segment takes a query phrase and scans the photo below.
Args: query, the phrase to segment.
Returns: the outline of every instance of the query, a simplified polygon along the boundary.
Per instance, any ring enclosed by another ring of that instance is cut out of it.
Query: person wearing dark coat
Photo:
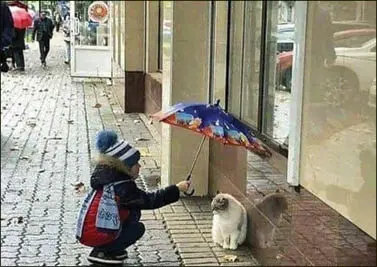
[[[11,43],[13,35],[14,27],[13,19],[10,10],[8,6],[5,2],[1,1],[0,4],[0,32],[1,36],[0,43],[0,68],[2,72],[6,72],[10,69],[9,68],[6,62],[6,53],[5,49],[7,49]]]
[[[41,63],[43,67],[46,67],[46,58],[48,53],[50,49],[50,40],[53,36],[53,33],[54,25],[51,19],[50,19],[46,16],[46,12],[42,11],[39,19],[35,21],[32,36],[32,40],[34,41],[36,36],[37,41],[39,42],[40,56]]]
[[[14,35],[13,39],[12,40],[11,48],[13,55],[13,56],[15,63],[16,69],[14,70],[24,71],[25,69],[24,53],[25,47],[25,35],[26,29],[19,29],[15,28]]]
[[[76,236],[80,243],[94,248],[93,249],[87,259],[92,263],[99,264],[121,264],[123,259],[127,258],[127,253],[126,248],[133,244],[142,237],[145,231],[145,226],[140,220],[142,209],[156,209],[177,201],[179,200],[180,192],[185,192],[189,189],[190,181],[184,181],[180,182],[176,185],[171,185],[153,192],[146,192],[138,188],[134,180],[139,176],[140,166],[140,152],[123,140],[118,141],[118,137],[116,133],[110,130],[104,130],[97,133],[96,140],[96,147],[99,153],[96,166],[91,177],[90,184],[92,189],[89,193],[84,201],[79,213]],[[97,226],[98,220],[102,218],[109,219],[111,222],[119,220],[119,228],[112,231]],[[100,209],[101,201],[105,201],[114,198],[119,215],[114,214],[107,210]],[[114,195],[109,197],[102,198],[109,185],[112,186]]]

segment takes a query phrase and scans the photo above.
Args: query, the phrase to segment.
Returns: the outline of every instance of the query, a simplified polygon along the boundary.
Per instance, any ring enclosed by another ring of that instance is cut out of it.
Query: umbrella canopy
[[[26,10],[27,12],[28,10],[28,5],[21,1],[12,1],[8,3],[9,8],[11,6],[17,6]]]
[[[10,6],[9,8],[11,12],[14,23],[14,27],[19,29],[23,29],[28,27],[32,25],[33,21],[33,19],[31,15],[23,8],[21,8],[17,6]]]
[[[218,101],[215,105],[196,103],[178,103],[165,112],[161,111],[151,116],[154,118],[162,122],[181,127],[191,130],[209,137],[227,145],[242,146],[255,153],[263,157],[270,157],[272,154],[269,149],[264,146],[256,137],[251,128],[246,125],[221,108]]]

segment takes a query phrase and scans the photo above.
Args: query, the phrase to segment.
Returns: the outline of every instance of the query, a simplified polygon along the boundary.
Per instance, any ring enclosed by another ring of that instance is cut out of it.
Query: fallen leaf
[[[230,262],[234,262],[238,261],[238,257],[235,255],[225,255],[224,258],[225,261]]]
[[[23,223],[23,217],[21,216],[20,215],[17,219],[17,223],[19,224]]]
[[[68,120],[68,124],[73,124],[74,120]]]
[[[47,139],[58,140],[62,140],[63,138],[62,137],[54,136],[51,136],[47,137]]]
[[[277,258],[278,260],[284,257],[285,256],[281,254],[277,254],[276,256],[276,260]]]
[[[121,124],[120,123],[116,123],[116,126],[121,126]]]
[[[140,138],[135,138],[135,141],[138,141],[136,142],[141,141],[147,141],[151,140],[147,138],[138,137]]]
[[[92,107],[95,108],[100,108],[102,105],[98,103],[97,103]]]
[[[41,173],[45,172],[45,169],[41,169],[37,172]]]
[[[133,122],[136,124],[142,122],[139,120],[134,120]]]
[[[27,156],[23,156],[22,155],[21,160],[28,160],[30,158]]]
[[[37,124],[34,122],[27,122],[27,125],[34,128]]]
[[[9,149],[12,151],[16,151],[20,149],[17,147],[13,147]]]

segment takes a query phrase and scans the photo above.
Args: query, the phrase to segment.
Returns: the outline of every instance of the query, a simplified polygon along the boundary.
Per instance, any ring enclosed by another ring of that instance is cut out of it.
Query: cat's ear
[[[216,195],[223,193],[219,190],[217,190],[216,193]]]

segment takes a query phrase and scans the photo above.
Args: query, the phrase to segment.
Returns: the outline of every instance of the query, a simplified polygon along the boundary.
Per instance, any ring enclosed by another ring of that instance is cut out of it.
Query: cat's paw
[[[224,248],[222,249],[229,249],[230,248],[229,244],[225,244],[225,242],[222,247]]]
[[[234,245],[230,245],[229,249],[232,250],[236,250],[238,247],[236,244]]]

